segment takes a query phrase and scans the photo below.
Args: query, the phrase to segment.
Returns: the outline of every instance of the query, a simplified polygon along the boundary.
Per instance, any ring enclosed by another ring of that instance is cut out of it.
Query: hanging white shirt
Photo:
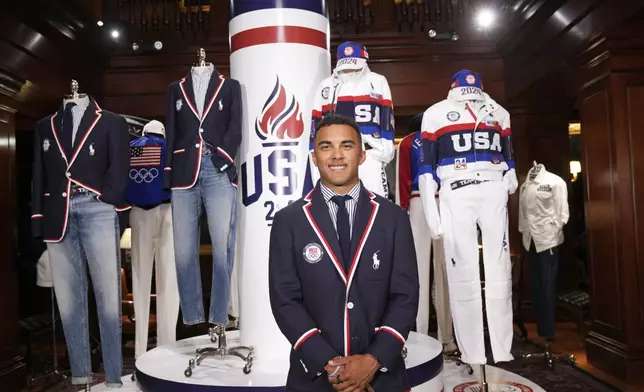
[[[536,251],[541,252],[562,244],[564,240],[563,229],[569,218],[569,211],[567,191],[567,185],[561,177],[547,171],[544,165],[540,164],[535,168],[531,169],[526,180],[520,190],[519,219],[519,230],[523,235],[523,244],[526,250],[530,249],[531,241],[534,241]]]

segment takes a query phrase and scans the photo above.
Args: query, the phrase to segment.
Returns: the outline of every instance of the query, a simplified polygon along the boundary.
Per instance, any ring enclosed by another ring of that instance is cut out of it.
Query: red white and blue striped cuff
[[[320,330],[316,328],[312,328],[306,332],[297,340],[293,346],[293,350],[296,351],[307,339],[316,334],[321,332]]]

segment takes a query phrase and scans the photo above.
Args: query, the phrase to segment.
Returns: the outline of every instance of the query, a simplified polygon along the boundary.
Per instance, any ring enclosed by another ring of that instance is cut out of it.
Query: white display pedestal
[[[188,378],[183,375],[190,358],[194,358],[196,349],[213,345],[208,336],[204,335],[180,341],[173,344],[156,348],[139,357],[136,363],[136,377],[138,389],[144,392],[192,392],[209,391],[244,392],[249,391],[270,392],[283,392],[288,369],[275,373],[270,373],[263,370],[261,364],[254,364],[251,373],[247,375],[242,372],[244,361],[234,357],[209,357],[193,370],[192,376]],[[413,392],[443,392],[443,360],[441,343],[430,337],[412,332],[407,342],[407,357],[405,361]],[[239,332],[233,331],[227,334],[229,347],[239,345]]]

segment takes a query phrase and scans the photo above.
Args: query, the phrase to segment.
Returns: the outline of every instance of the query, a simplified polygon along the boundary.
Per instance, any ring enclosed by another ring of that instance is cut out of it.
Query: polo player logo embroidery
[[[50,143],[49,139],[45,138],[43,141],[43,151],[46,152],[48,151],[50,147]]]
[[[375,252],[372,257],[373,259],[373,266],[372,266],[374,270],[378,270],[380,265],[380,260],[379,260],[377,255],[379,252],[379,250]]]
[[[93,143],[89,145],[89,155],[94,157],[95,153],[94,143]]]
[[[176,102],[175,107],[176,105],[176,110],[177,112],[181,110],[183,105],[183,101],[180,99],[179,98]]]
[[[218,102],[219,111],[222,111],[223,109],[223,99],[220,99]]]

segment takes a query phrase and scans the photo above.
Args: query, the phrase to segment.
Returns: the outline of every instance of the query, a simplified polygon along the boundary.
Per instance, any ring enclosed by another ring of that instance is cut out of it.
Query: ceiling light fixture
[[[103,21],[100,20],[96,22],[97,26],[102,27],[103,27],[104,24]]]
[[[488,29],[493,26],[496,19],[495,13],[489,9],[485,8],[480,10],[476,16],[476,23],[478,28],[483,29]]]
[[[113,29],[110,34],[113,39],[118,39],[120,35],[119,31],[115,29]]]

